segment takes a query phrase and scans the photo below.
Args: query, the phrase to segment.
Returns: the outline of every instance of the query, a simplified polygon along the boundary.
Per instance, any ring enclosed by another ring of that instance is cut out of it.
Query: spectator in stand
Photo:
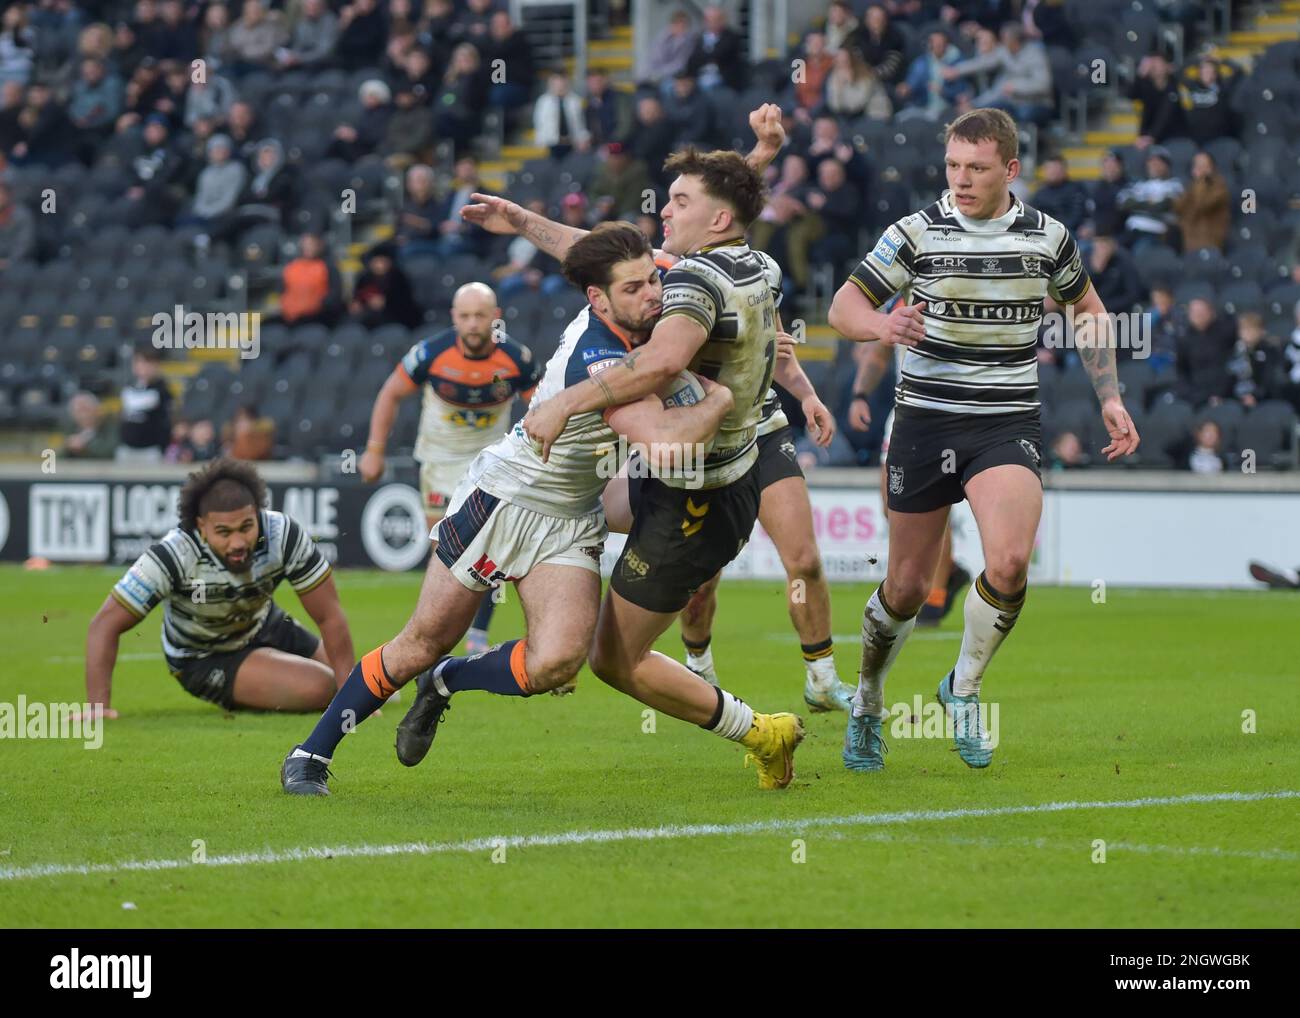
[[[810,210],[807,204],[807,196],[810,190],[807,163],[801,155],[790,153],[783,157],[779,179],[770,188],[767,203],[750,230],[753,247],[770,253],[784,267],[788,267],[788,274],[799,289],[805,288],[810,280],[810,245],[822,236],[824,227],[820,216]]]
[[[122,388],[120,395],[121,400],[119,442],[115,455],[116,461],[136,463],[160,462],[171,434],[171,394],[161,375],[162,352],[150,343],[141,343],[136,349],[132,359],[132,381]]]
[[[1160,372],[1175,365],[1178,337],[1184,328],[1185,311],[1175,305],[1173,292],[1167,284],[1161,283],[1152,287],[1147,310],[1152,326],[1152,341],[1149,362],[1153,370]]]
[[[525,34],[517,29],[507,12],[498,10],[491,15],[488,37],[481,46],[482,58],[490,73],[496,68],[500,68],[504,77],[503,81],[489,83],[488,100],[490,104],[503,110],[507,116],[528,102],[532,94],[535,79],[534,60],[531,46]]]
[[[295,208],[299,185],[296,169],[287,162],[282,144],[274,138],[266,138],[259,144],[249,179],[238,200],[236,228],[241,230],[257,222],[270,222],[285,228],[289,226],[290,215]]]
[[[1236,340],[1234,324],[1229,317],[1218,315],[1209,298],[1198,296],[1189,301],[1186,320],[1177,337],[1177,394],[1195,407],[1221,402],[1231,391],[1232,380],[1227,371],[1227,364]]]
[[[420,90],[424,87],[404,82],[396,86],[393,108],[380,149],[393,169],[401,169],[413,163],[431,158],[434,142],[432,112],[422,100]]]
[[[892,87],[904,72],[903,53],[905,43],[899,31],[890,22],[889,15],[883,6],[876,4],[867,8],[863,24],[853,35],[851,46],[858,49],[878,80],[888,87]]]
[[[72,458],[108,460],[114,457],[117,446],[117,438],[112,427],[104,423],[100,401],[92,394],[83,391],[75,394],[69,402],[69,412],[72,422],[72,428],[64,438],[63,452]]]
[[[113,37],[112,48],[109,59],[123,77],[132,76],[147,56],[137,40],[130,21],[121,20],[113,28]],[[215,70],[215,66],[210,62],[209,71]]]
[[[817,185],[808,191],[805,200],[808,208],[820,217],[824,227],[821,237],[812,244],[810,251],[811,261],[818,263],[831,263],[835,268],[835,277],[838,281],[847,262],[857,255],[858,231],[860,221],[861,199],[858,190],[849,184],[845,166],[834,158],[821,159],[816,168]]]
[[[191,72],[188,65],[184,65],[174,61],[166,61],[159,64],[161,79],[153,106],[154,111],[164,113],[168,118],[172,131],[180,131],[184,125],[184,114],[191,82]]]
[[[632,109],[629,97],[613,87],[608,73],[599,68],[588,73],[586,84],[586,96],[584,110],[585,125],[593,147],[599,147],[614,141],[622,141],[628,137],[632,126]]]
[[[455,20],[455,9],[452,0],[424,0],[423,9],[416,23],[417,45],[430,54],[432,66],[445,66],[449,59],[453,45],[452,30]]]
[[[442,199],[437,216],[439,236],[437,253],[441,258],[465,254],[481,256],[485,253],[490,237],[482,228],[464,221],[459,211],[470,202],[472,193],[483,190],[479,178],[477,162],[472,156],[463,156],[457,160],[454,169],[455,174],[450,192]]]
[[[646,211],[646,196],[653,193],[647,168],[640,160],[634,159],[626,146],[620,142],[613,142],[606,146],[604,160],[592,179],[589,189],[595,203],[595,212],[598,220],[616,219]]]
[[[959,79],[946,80],[943,74],[945,68],[954,66],[961,62],[961,51],[952,43],[946,30],[941,25],[931,29],[927,36],[925,51],[913,60],[903,81],[896,86],[895,94],[905,109],[900,110],[900,119],[918,115],[931,120],[937,120],[946,116],[963,94],[970,91],[969,84]]]
[[[12,193],[8,185],[0,178],[0,274],[15,264],[30,261],[35,254],[36,234],[34,215],[26,206],[13,200]]]
[[[839,117],[850,119],[865,115],[874,120],[889,120],[893,111],[888,91],[878,80],[856,48],[841,48],[832,59],[832,68],[825,82],[825,107]]]
[[[572,192],[565,195],[561,202],[561,212],[560,221],[565,225],[575,229],[588,230],[593,224],[588,214],[587,200],[582,193]]]
[[[191,462],[203,462],[216,458],[220,451],[220,447],[215,427],[212,421],[205,418],[192,423],[190,427],[187,442]]]
[[[1125,227],[1129,245],[1136,255],[1152,244],[1170,244],[1176,218],[1174,210],[1175,200],[1184,192],[1181,181],[1171,176],[1168,152],[1161,145],[1148,148],[1146,163],[1147,178],[1130,184],[1119,193],[1117,203],[1119,210],[1127,215]]]
[[[333,325],[338,318],[341,302],[341,284],[337,270],[326,256],[324,240],[319,234],[309,232],[300,235],[298,256],[287,263],[282,271],[282,289],[279,300],[279,319],[287,325],[314,324]]]
[[[200,48],[198,32],[193,22],[187,20],[185,7],[181,0],[163,0],[160,9],[160,18],[163,28],[162,36],[163,42],[158,58],[164,60],[172,60],[188,64],[198,57]]]
[[[1084,460],[1084,454],[1083,445],[1079,438],[1073,431],[1066,430],[1058,433],[1051,446],[1050,468],[1054,470],[1068,469],[1082,465]]]
[[[472,139],[480,133],[482,112],[486,101],[486,83],[480,72],[480,60],[477,49],[471,43],[461,43],[453,49],[452,59],[433,104],[435,120],[435,136],[452,140],[457,156],[466,153]]]
[[[36,34],[28,23],[28,7],[21,4],[13,4],[6,7],[0,27],[0,83],[14,81],[25,85],[31,80]]]
[[[23,137],[23,132],[19,122],[20,115],[25,105],[26,89],[23,84],[12,80],[0,85],[0,158],[6,157]]]
[[[438,253],[439,241],[440,202],[435,192],[436,176],[430,165],[417,164],[406,169],[406,196],[398,217],[394,239],[399,248],[399,256],[402,261],[423,256],[435,257]]]
[[[1300,414],[1300,301],[1297,301],[1293,309],[1294,327],[1285,348],[1286,372],[1287,370],[1286,388],[1283,397],[1290,401]]]
[[[156,60],[160,59],[160,55],[166,44],[166,32],[161,20],[155,0],[137,0],[134,7],[134,32],[144,52]]]
[[[1101,178],[1090,183],[1088,188],[1087,219],[1080,229],[1080,236],[1087,237],[1099,233],[1118,235],[1122,230],[1125,217],[1118,207],[1119,194],[1129,185],[1123,161],[1115,151],[1111,150],[1103,157],[1101,165]]]
[[[275,422],[270,418],[262,417],[254,404],[243,404],[237,409],[233,418],[223,429],[224,455],[238,460],[251,461],[263,461],[271,459],[274,445]]]
[[[344,123],[336,127],[326,155],[351,163],[377,150],[386,140],[389,122],[393,112],[391,88],[382,79],[374,78],[364,81],[359,88],[359,97],[362,109],[356,123]]]
[[[1222,473],[1226,468],[1226,460],[1223,454],[1223,437],[1221,427],[1213,420],[1203,419],[1195,427],[1192,433],[1181,445],[1181,449],[1176,457],[1182,467],[1196,473]]]
[[[229,137],[236,153],[240,159],[250,159],[254,153],[258,142],[265,134],[252,104],[245,101],[237,101],[230,107],[225,132]]]
[[[33,83],[28,87],[24,109],[18,114],[18,126],[23,136],[13,147],[10,154],[15,163],[21,165],[37,165],[55,168],[76,157],[71,147],[76,133],[62,108],[54,99],[50,88],[42,83]]]
[[[528,290],[538,291],[545,295],[552,295],[563,290],[567,284],[558,261],[550,255],[540,251],[527,237],[521,235],[513,237],[507,248],[507,263],[492,270],[498,296],[503,299],[511,295]],[[533,199],[527,203],[527,209],[544,218],[548,217],[545,202],[540,199]],[[580,196],[570,195],[575,198],[581,202]]]
[[[1114,238],[1100,233],[1093,240],[1088,256],[1087,270],[1098,295],[1108,312],[1121,313],[1132,311],[1142,298],[1136,267],[1129,255],[1117,246]]]
[[[846,43],[850,43],[859,27],[859,23],[849,3],[845,0],[835,0],[829,5],[824,32],[827,48],[833,55],[846,47]]]
[[[998,73],[990,88],[971,100],[972,106],[1001,108],[1019,120],[1044,124],[1053,112],[1052,76],[1045,50],[1040,42],[1024,42],[1022,29],[1014,21],[1002,25],[999,35],[1001,43],[992,53],[967,60],[946,68],[941,72],[948,81],[971,74],[995,69]]]
[[[826,50],[824,34],[812,32],[805,37],[804,46],[803,65],[796,70],[794,88],[796,101],[803,110],[811,112],[820,107],[824,98],[825,84],[833,63],[833,56]]]
[[[1068,49],[1073,49],[1076,43],[1076,33],[1067,18],[1065,0],[1025,0],[1021,13],[1021,22],[1026,38],[1039,41],[1045,46],[1058,46]]]
[[[68,115],[72,123],[80,132],[79,144],[85,156],[90,156],[98,145],[109,136],[117,118],[123,110],[124,92],[122,81],[101,60],[88,59],[81,62],[80,77],[73,89],[67,105]]]
[[[684,71],[673,80],[673,93],[668,103],[667,112],[679,146],[694,145],[707,148],[712,142],[716,129],[713,110],[697,87],[694,76]]]
[[[228,6],[221,2],[215,2],[208,5],[203,16],[203,28],[200,34],[202,57],[208,65],[209,72],[224,68],[226,63],[232,59],[233,55],[230,43],[231,26]],[[127,28],[132,42],[143,53],[143,47],[138,39],[136,27],[127,24]],[[125,36],[120,25],[115,45],[124,45]]]
[[[590,148],[591,136],[585,125],[582,101],[571,89],[568,75],[562,70],[555,70],[548,74],[546,91],[535,101],[533,112],[534,144],[549,148],[552,159],[561,160],[575,149],[586,151]]]
[[[711,5],[704,9],[704,27],[687,62],[686,70],[696,77],[699,89],[706,92],[724,85],[736,92],[742,91],[747,84],[748,64],[745,39],[729,25],[727,13],[720,7]]]
[[[1231,212],[1226,182],[1217,169],[1212,156],[1208,152],[1200,151],[1193,157],[1190,180],[1186,189],[1174,199],[1173,206],[1177,214],[1185,253],[1206,248],[1222,251],[1229,233]]]
[[[207,164],[199,175],[193,201],[188,211],[178,219],[177,226],[193,225],[203,230],[196,239],[201,248],[214,236],[224,236],[228,225],[226,218],[234,209],[248,177],[247,171],[242,163],[232,158],[232,144],[227,136],[219,134],[209,139],[206,147]]]
[[[413,329],[422,319],[422,314],[415,300],[409,278],[396,263],[394,245],[386,242],[375,246],[366,255],[365,268],[356,281],[349,309],[354,318],[370,330],[393,322]]]
[[[398,73],[394,74],[392,81],[395,92],[405,88],[411,89],[417,97],[422,108],[429,108],[440,87],[440,79],[433,69],[433,62],[428,52],[417,45],[408,54]]]
[[[225,73],[238,77],[256,69],[268,69],[274,67],[276,51],[282,46],[285,36],[278,12],[268,13],[261,0],[244,0],[241,11],[241,17],[231,26],[227,42],[229,63],[224,68]]]
[[[384,15],[376,0],[354,0],[340,9],[338,20],[339,35],[334,47],[334,57],[344,69],[351,71],[376,66],[384,53],[388,33]]]
[[[672,15],[668,24],[652,44],[647,59],[646,80],[660,87],[665,97],[671,94],[674,76],[685,70],[689,59],[697,44],[697,36],[692,29],[689,16],[681,9]]]
[[[1198,62],[1196,78],[1183,84],[1183,105],[1187,136],[1199,144],[1204,145],[1220,137],[1237,135],[1236,117],[1230,107],[1231,93],[1231,81],[1225,80],[1219,62],[1206,55]]]
[[[224,126],[231,107],[236,100],[235,89],[228,79],[219,75],[210,75],[202,81],[193,82],[188,88],[183,109],[183,123],[185,128],[192,129],[195,122],[200,119],[208,120],[217,128]]]
[[[663,104],[657,95],[647,94],[637,99],[636,114],[636,124],[630,144],[633,157],[644,164],[654,187],[665,195],[671,180],[663,169],[665,161],[676,146],[676,133],[673,125],[666,115]]]
[[[1237,339],[1226,369],[1233,380],[1232,396],[1247,407],[1253,407],[1261,401],[1283,397],[1287,382],[1285,357],[1279,340],[1267,333],[1262,316],[1253,310],[1239,314],[1237,321]]]
[[[832,116],[824,114],[813,120],[811,135],[807,147],[801,150],[796,148],[806,161],[810,179],[818,178],[820,162],[832,158],[841,164],[851,185],[861,192],[870,180],[870,170],[865,159],[843,135],[838,121]]]
[[[1156,52],[1141,59],[1136,74],[1127,95],[1141,104],[1141,115],[1135,147],[1144,149],[1172,138],[1187,135],[1187,128],[1179,88],[1170,64],[1162,53]]]
[[[138,146],[128,162],[131,178],[121,210],[123,223],[134,229],[149,225],[159,225],[172,220],[176,212],[179,187],[185,172],[184,159],[171,143],[168,119],[160,114],[153,114],[146,120]]]
[[[451,28],[451,37],[457,41],[469,41],[477,47],[488,35],[494,0],[468,0],[467,9],[457,16]]]
[[[338,19],[325,0],[303,0],[301,10],[295,22],[287,45],[275,53],[277,63],[282,67],[317,67],[325,65],[331,60],[339,35]]]
[[[1031,205],[1061,222],[1072,234],[1077,231],[1087,214],[1088,195],[1083,185],[1070,179],[1066,161],[1063,156],[1053,155],[1042,161],[1044,182],[1034,194]]]

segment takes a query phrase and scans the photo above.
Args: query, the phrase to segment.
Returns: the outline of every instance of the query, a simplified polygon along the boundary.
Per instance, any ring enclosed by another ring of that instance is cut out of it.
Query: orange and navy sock
[[[442,692],[447,695],[466,690],[483,690],[501,695],[524,696],[531,695],[525,665],[526,643],[521,638],[504,643],[483,654],[472,657],[452,657],[442,663],[435,673],[435,681]]]
[[[344,736],[377,710],[397,689],[382,665],[382,646],[364,656],[355,667],[319,720],[309,737],[301,746],[304,751],[326,759],[331,758],[337,746]]]

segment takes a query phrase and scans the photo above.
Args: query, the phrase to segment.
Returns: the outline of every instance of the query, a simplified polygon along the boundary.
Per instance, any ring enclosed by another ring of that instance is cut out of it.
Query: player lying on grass
[[[887,371],[890,361],[894,360],[897,376],[901,377],[903,355],[908,347],[900,344],[875,343],[861,350],[853,387],[849,418],[850,426],[859,431],[867,431],[871,422],[869,400]],[[916,626],[937,627],[951,610],[961,589],[971,580],[970,574],[954,560],[952,550],[952,529],[950,524],[945,528],[939,560],[928,597],[917,614]],[[882,462],[880,486],[883,511],[888,522],[888,495],[887,472],[883,464],[887,458],[894,417],[892,408],[885,422],[881,453]],[[887,312],[893,308],[887,304],[882,310]]]
[[[328,794],[327,767],[342,736],[401,686],[421,672],[417,701],[399,727],[397,753],[404,764],[415,764],[426,754],[451,695],[472,689],[525,697],[569,683],[586,659],[600,603],[599,561],[606,531],[599,495],[619,466],[610,455],[623,439],[664,455],[655,466],[666,473],[685,465],[681,453],[704,444],[735,406],[728,388],[703,380],[704,398],[694,405],[666,409],[657,395],[572,419],[545,462],[520,426],[475,458],[437,530],[438,541],[415,612],[398,637],[363,657],[305,742],[290,753],[281,769],[282,788],[293,794]],[[542,399],[615,366],[648,336],[661,310],[661,282],[648,245],[635,226],[605,223],[572,247],[563,262],[565,275],[592,301],[568,327],[538,389]],[[523,607],[528,636],[473,657],[443,659],[462,636],[481,599],[496,583],[514,581]],[[769,741],[761,720],[735,737],[762,756]]]
[[[541,374],[529,350],[503,334],[494,336],[494,324],[503,318],[493,290],[481,282],[470,282],[457,289],[451,305],[452,326],[416,343],[398,364],[375,398],[366,450],[360,461],[360,474],[367,483],[375,483],[384,472],[384,451],[401,401],[422,390],[423,396],[415,458],[420,465],[419,486],[429,528],[440,522],[451,495],[476,455],[502,436],[509,426],[509,409],[516,396],[528,402]],[[487,650],[487,632],[494,606],[493,598],[485,598],[465,638],[470,655]]]
[[[979,696],[984,672],[1020,616],[1042,506],[1040,421],[1035,350],[1045,295],[1084,319],[1093,342],[1077,344],[1080,358],[1092,378],[1110,443],[1103,451],[1111,460],[1134,453],[1140,440],[1119,393],[1111,322],[1083,266],[1077,245],[1063,225],[1013,196],[1009,187],[1019,173],[1017,125],[1004,111],[978,108],[956,118],[946,131],[946,173],[948,188],[937,201],[890,226],[836,294],[828,317],[832,326],[850,339],[905,346],[888,457],[889,548],[886,578],[864,607],[860,681],[845,738],[843,761],[850,770],[871,771],[883,768],[884,681],[931,589],[952,504],[968,499],[978,527],[986,565],[965,598],[963,640],[955,666],[939,681],[938,694],[953,721],[956,750],[968,767],[983,768],[991,763],[992,745],[981,718]],[[888,315],[879,310],[900,290],[904,296]]]
[[[220,458],[189,475],[179,495],[179,525],[142,555],[114,587],[90,624],[87,640],[86,675],[88,703],[108,717],[119,716],[110,708],[112,677],[121,635],[139,623],[160,603],[164,603],[162,645],[167,667],[189,693],[229,710],[241,708],[301,712],[321,710],[347,676],[355,652],[327,561],[301,525],[281,513],[265,509],[266,487],[253,465]],[[274,590],[287,579],[322,635],[315,636],[273,603]]]

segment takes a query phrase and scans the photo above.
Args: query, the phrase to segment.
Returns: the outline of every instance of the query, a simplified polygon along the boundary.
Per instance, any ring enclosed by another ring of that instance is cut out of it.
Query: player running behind
[[[889,227],[833,298],[829,323],[849,339],[908,347],[898,385],[888,460],[889,549],[886,578],[864,608],[862,667],[842,753],[846,768],[867,771],[883,768],[884,681],[931,589],[951,505],[965,497],[971,505],[981,538],[986,566],[965,597],[963,638],[957,662],[939,684],[938,696],[952,716],[957,752],[970,767],[988,767],[993,750],[980,718],[979,696],[984,670],[1020,615],[1042,503],[1041,446],[1035,343],[1046,294],[1093,324],[1093,342],[1077,344],[1080,357],[1093,380],[1110,442],[1103,451],[1111,461],[1135,451],[1139,437],[1119,395],[1110,322],[1085,270],[1075,242],[1063,225],[1013,196],[1008,188],[1019,172],[1017,125],[1005,112],[981,107],[959,116],[946,129],[946,175],[949,188],[937,201]],[[899,290],[904,297],[889,315],[878,311]]]
[[[509,409],[516,395],[527,403],[541,375],[529,349],[493,329],[503,318],[493,290],[482,283],[470,282],[457,289],[451,304],[452,326],[416,343],[392,372],[376,397],[371,417],[369,436],[359,467],[363,480],[372,484],[383,475],[387,440],[402,400],[422,390],[421,416],[414,454],[419,466],[419,486],[429,528],[434,528],[443,516],[448,500],[476,455],[503,435],[509,427]],[[466,636],[467,653],[474,654],[488,649],[487,632],[495,602],[485,597]]]
[[[251,464],[220,458],[189,475],[179,495],[179,525],[141,555],[111,591],[91,623],[87,637],[86,676],[88,702],[108,718],[119,716],[110,706],[112,677],[121,635],[139,623],[160,603],[164,603],[162,645],[167,667],[188,693],[230,710],[251,709],[305,712],[323,709],[347,676],[355,652],[328,563],[302,526],[282,513],[265,509],[266,485]],[[272,602],[275,588],[287,579],[322,635],[314,635]]]

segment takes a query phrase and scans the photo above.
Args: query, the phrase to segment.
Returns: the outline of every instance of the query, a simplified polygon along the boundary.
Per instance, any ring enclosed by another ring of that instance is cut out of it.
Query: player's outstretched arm
[[[93,711],[102,710],[105,718],[117,718],[119,713],[111,708],[111,683],[121,636],[142,620],[109,595],[91,622],[88,630],[86,650],[86,673],[87,701]]]
[[[631,403],[658,391],[685,369],[709,335],[701,322],[684,314],[666,314],[656,325],[649,340],[610,368],[567,388],[532,408],[522,421],[523,428],[533,441],[541,444],[541,454],[544,461],[548,459],[550,447],[558,438],[570,418],[577,414]]]
[[[799,401],[808,427],[816,444],[825,449],[833,439],[835,431],[834,417],[818,396],[814,387],[799,363],[793,348],[793,337],[781,330],[778,334],[778,345],[788,340],[790,345],[788,356],[779,356],[775,364],[773,376],[774,380]]]
[[[484,193],[473,193],[469,204],[462,207],[461,214],[463,219],[493,233],[524,236],[544,252],[561,261],[571,245],[589,232],[550,220],[501,197]]]
[[[869,397],[879,385],[887,369],[891,354],[888,346],[881,344],[858,349],[858,363],[853,384],[849,420],[851,426],[857,431],[865,431],[869,428],[871,420],[869,405]]]
[[[1077,344],[1077,352],[1093,383],[1101,408],[1103,419],[1111,441],[1102,451],[1109,461],[1132,454],[1138,447],[1140,438],[1120,396],[1116,365],[1115,346],[1111,322],[1103,304],[1094,287],[1090,285],[1082,298],[1067,307],[1075,321],[1076,335],[1092,335],[1092,342]],[[1080,315],[1085,316],[1090,328],[1080,331],[1078,320]]]
[[[749,113],[749,124],[755,135],[756,143],[754,147],[746,157],[747,164],[761,173],[779,154],[786,137],[782,121],[782,113],[779,105],[772,103],[765,103]]]
[[[341,605],[332,575],[311,590],[299,596],[299,600],[319,630],[330,665],[334,671],[337,687],[341,688],[347,679],[356,660],[347,620]]]
[[[705,398],[693,406],[665,408],[657,395],[650,395],[633,403],[613,408],[606,415],[609,426],[629,441],[645,449],[655,470],[665,470],[682,465],[686,448],[692,449],[690,463],[702,463],[703,454],[694,452],[715,435],[723,419],[734,407],[734,397],[729,388],[697,375],[706,392]]]
[[[387,379],[377,396],[373,407],[366,447],[359,464],[362,479],[367,483],[373,483],[382,475],[385,463],[386,443],[397,415],[400,402],[417,391],[417,387],[399,365]]]

